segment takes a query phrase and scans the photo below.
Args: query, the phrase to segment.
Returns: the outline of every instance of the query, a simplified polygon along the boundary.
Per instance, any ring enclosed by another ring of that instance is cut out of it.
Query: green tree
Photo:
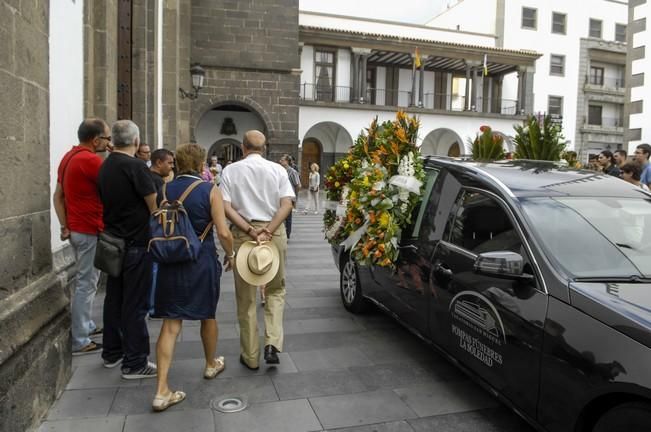
[[[478,133],[474,140],[469,139],[468,141],[472,149],[472,156],[474,160],[485,162],[499,160],[504,158],[503,138],[501,135],[493,133],[491,128],[487,126],[481,126],[479,135]]]
[[[535,116],[529,116],[524,126],[518,125],[514,126],[516,133],[514,138],[515,146],[515,150],[514,157],[521,159],[558,161],[561,157],[561,153],[565,150],[566,142],[562,134],[561,126],[552,122],[551,116],[548,115],[543,118],[542,126]]]

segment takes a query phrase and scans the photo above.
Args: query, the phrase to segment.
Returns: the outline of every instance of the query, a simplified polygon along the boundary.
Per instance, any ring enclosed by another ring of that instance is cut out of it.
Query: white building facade
[[[651,126],[649,126],[649,111],[645,105],[644,101],[651,102],[651,82],[644,76],[651,68],[651,56],[646,51],[646,46],[650,45],[651,34],[647,28],[647,19],[651,14],[651,5],[645,0],[629,0],[629,24],[630,32],[628,36],[629,46],[627,58],[627,99],[628,117],[627,140],[629,153],[633,152],[636,146],[643,143],[651,143]]]
[[[542,54],[530,72],[536,73],[533,85],[533,113],[548,113],[562,119],[563,131],[570,147],[577,151],[583,159],[602,150],[622,148],[624,140],[625,65],[627,17],[627,2],[615,0],[592,0],[580,1],[548,0],[461,0],[427,23],[429,26],[463,31],[474,30],[496,35],[496,46],[511,49],[531,49]],[[504,96],[513,97],[517,87],[515,74],[504,79]]]
[[[481,125],[488,125],[506,137],[513,135],[513,125],[522,123],[525,113],[533,113],[533,66],[539,54],[530,50],[511,50],[497,47],[495,34],[467,32],[301,11],[299,15],[299,39],[301,46],[301,62],[299,122],[300,160],[301,174],[306,179],[308,166],[313,162],[320,163],[323,172],[349,149],[358,135],[377,116],[379,121],[395,119],[395,111],[404,110],[419,117],[421,125],[418,141],[424,154],[457,156],[471,153],[468,141],[476,135]],[[504,76],[516,74],[516,92],[508,98],[504,94]],[[513,151],[511,141],[506,139],[506,151]]]

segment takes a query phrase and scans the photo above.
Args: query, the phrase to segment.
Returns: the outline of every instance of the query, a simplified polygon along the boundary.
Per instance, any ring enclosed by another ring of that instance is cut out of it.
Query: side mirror
[[[479,254],[476,259],[474,265],[474,270],[478,273],[490,276],[508,279],[524,279],[529,280],[533,279],[533,275],[524,273],[524,261],[521,255],[517,253],[508,251],[497,251],[493,252],[488,252]]]

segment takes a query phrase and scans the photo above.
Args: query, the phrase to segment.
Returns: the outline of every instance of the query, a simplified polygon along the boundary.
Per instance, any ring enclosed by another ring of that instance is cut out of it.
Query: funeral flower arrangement
[[[409,117],[403,112],[398,112],[395,120],[378,124],[377,117],[367,130],[359,136],[347,156],[336,163],[328,171],[325,178],[328,199],[336,203],[336,210],[331,208],[324,213],[325,237],[333,244],[342,244],[360,264],[387,266],[392,266],[399,254],[398,245],[402,230],[410,223],[413,211],[420,201],[424,172],[419,150],[415,145],[420,122],[414,117]]]

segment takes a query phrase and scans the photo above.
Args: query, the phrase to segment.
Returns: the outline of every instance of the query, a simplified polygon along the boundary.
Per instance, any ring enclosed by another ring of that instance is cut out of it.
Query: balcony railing
[[[623,78],[605,77],[590,76],[586,76],[586,85],[593,87],[605,89],[611,89],[624,90],[625,86],[625,81]]]
[[[619,117],[603,117],[600,119],[588,119],[586,126],[590,128],[619,128],[623,127],[623,119]]]
[[[300,84],[299,95],[301,100],[335,103],[355,103],[381,106],[416,107],[449,111],[467,111],[465,95],[432,92],[423,94],[423,100],[419,101],[417,96],[413,101],[411,91],[384,89],[367,88],[364,96],[360,95],[359,99],[355,100],[353,89],[347,86],[321,86],[310,83]],[[477,98],[476,106],[471,106],[469,110],[506,115],[517,115],[517,100],[509,99],[491,99],[484,102],[482,98]]]

